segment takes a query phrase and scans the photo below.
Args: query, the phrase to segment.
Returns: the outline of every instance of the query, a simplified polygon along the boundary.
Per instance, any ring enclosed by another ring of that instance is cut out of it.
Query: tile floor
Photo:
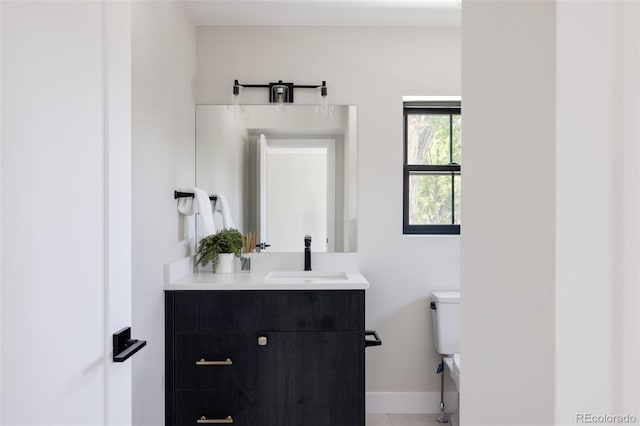
[[[437,414],[367,414],[366,419],[366,426],[442,426],[444,425],[436,421]],[[450,423],[446,423],[444,426],[450,425]]]

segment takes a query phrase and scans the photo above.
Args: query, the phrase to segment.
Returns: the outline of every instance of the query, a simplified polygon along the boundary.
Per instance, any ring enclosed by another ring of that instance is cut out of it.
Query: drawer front
[[[175,304],[174,308],[175,322],[175,332],[246,332],[255,331],[256,315],[261,299],[253,292],[225,291],[175,291]]]
[[[254,333],[180,333],[175,335],[175,344],[176,390],[198,390],[202,389],[221,390],[238,390],[249,389],[254,386],[256,378],[256,359],[257,337]]]
[[[333,332],[338,331],[362,331],[364,327],[364,290],[316,291],[300,291],[272,292],[266,293],[263,297],[265,304],[261,330],[266,331],[288,331],[292,332],[319,331]]]
[[[296,290],[294,291],[175,291],[175,332],[224,332],[296,331],[364,331],[364,290]]]
[[[217,391],[200,392],[196,391],[176,391],[175,426],[195,426],[211,424],[229,424],[235,426],[257,426],[255,405],[253,399],[253,394],[247,392]]]

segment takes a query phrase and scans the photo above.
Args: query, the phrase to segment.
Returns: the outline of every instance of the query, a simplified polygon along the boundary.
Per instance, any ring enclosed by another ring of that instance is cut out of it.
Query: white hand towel
[[[201,234],[204,237],[217,233],[213,219],[213,214],[209,195],[202,189],[193,187],[192,191],[195,193],[194,201],[196,212],[199,213]]]
[[[232,229],[230,228],[237,229],[234,222],[229,208],[229,204],[224,195],[220,194],[214,194],[217,198],[215,205],[215,210],[221,213],[223,221],[223,227],[227,229]]]
[[[185,235],[187,236],[187,240],[192,240],[196,238],[195,231],[194,203],[194,197],[182,197],[178,199],[177,208],[179,213],[185,216],[184,224],[185,228]],[[188,188],[186,189],[180,189],[179,192],[193,192],[193,188]]]
[[[177,209],[179,213],[186,216],[190,216],[194,214],[194,197],[183,197],[178,199]],[[192,187],[186,190],[180,192],[192,192]]]
[[[195,231],[195,218],[193,215],[189,215],[191,216],[186,215],[184,220],[184,224],[186,239],[189,240],[193,240],[196,238]]]
[[[201,234],[204,237],[216,233],[216,228],[213,219],[213,213],[209,196],[203,189],[195,188],[184,188],[179,190],[182,192],[189,192],[194,193],[194,197],[187,197],[179,198],[177,208],[178,212],[186,216],[191,216],[195,213],[199,213]],[[187,221],[187,229],[191,230],[193,227],[191,221]],[[191,231],[188,231],[188,235],[192,237]]]

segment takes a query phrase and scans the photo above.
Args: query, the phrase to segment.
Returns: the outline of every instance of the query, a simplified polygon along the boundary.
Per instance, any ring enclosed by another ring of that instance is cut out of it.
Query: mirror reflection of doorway
[[[260,134],[264,135],[270,145],[276,144],[272,140],[296,140],[307,143],[311,140],[332,140],[335,146],[335,167],[329,187],[329,192],[334,188],[334,196],[327,194],[327,208],[332,210],[327,218],[327,250],[334,252],[356,252],[357,245],[357,106],[334,105],[331,120],[318,119],[313,105],[294,105],[288,105],[291,115],[285,118],[271,105],[246,105],[247,117],[233,116],[233,107],[222,105],[196,105],[196,186],[212,194],[225,194],[235,224],[242,234],[259,233],[260,241],[269,244],[276,239],[272,231],[265,239],[266,226],[260,226],[260,161],[259,148]],[[303,247],[297,243],[289,252],[301,252]],[[320,238],[313,234],[313,242],[320,242]],[[264,187],[263,199],[269,202]],[[277,252],[273,247],[269,247],[271,253]],[[334,159],[333,155],[329,153],[329,159]],[[222,226],[219,220],[215,225]]]
[[[268,139],[261,134],[259,143],[260,171],[259,175],[260,185],[260,229],[261,239],[271,244],[270,250],[276,252],[293,252],[302,250],[304,234],[312,235],[312,252],[331,252],[335,250],[335,168],[335,139]]]

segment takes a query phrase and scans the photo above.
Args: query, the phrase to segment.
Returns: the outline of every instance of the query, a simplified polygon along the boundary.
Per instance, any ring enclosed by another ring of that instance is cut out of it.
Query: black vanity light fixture
[[[297,85],[279,80],[278,82],[265,84],[240,84],[238,80],[234,80],[233,93],[234,104],[239,104],[240,88],[269,88],[269,102],[278,104],[293,103],[294,101],[294,89],[314,89],[319,90],[321,103],[327,99],[327,90],[326,81],[322,81],[321,85]]]

